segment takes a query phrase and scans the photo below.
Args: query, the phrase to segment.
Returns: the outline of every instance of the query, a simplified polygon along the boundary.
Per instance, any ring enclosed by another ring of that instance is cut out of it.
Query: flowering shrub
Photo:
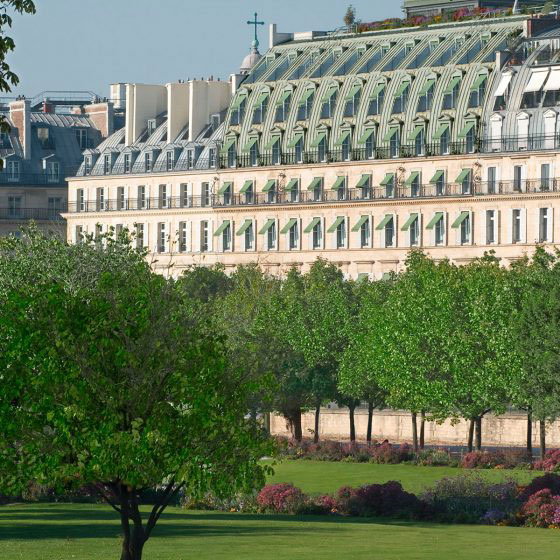
[[[535,462],[534,467],[537,470],[551,471],[556,472],[560,472],[560,449],[555,450],[550,450],[546,452],[544,459]]]
[[[487,511],[481,519],[480,518],[481,523],[488,525],[496,525],[504,523],[509,517],[505,512],[496,509],[492,509]]]
[[[546,488],[531,495],[522,507],[520,511],[520,516],[524,519],[525,525],[535,527],[560,527],[560,495],[554,495],[550,489]]]
[[[540,490],[547,489],[551,490],[552,494],[556,495],[560,495],[560,476],[552,473],[546,473],[545,475],[535,478],[525,487],[521,491],[518,498],[522,501],[526,501],[531,496]]]
[[[259,493],[257,497],[257,502],[259,506],[263,511],[267,511],[275,513],[297,513],[304,504],[305,500],[305,496],[300,489],[290,484],[284,483],[279,484],[265,485]]]
[[[458,461],[452,458],[448,450],[440,449],[424,449],[426,450],[421,450],[414,456],[414,463],[418,465],[427,466],[458,466]]]
[[[474,451],[466,454],[461,461],[461,467],[469,469],[494,468],[504,463],[504,457],[501,452],[479,451]]]
[[[397,464],[406,461],[410,461],[413,457],[412,449],[410,445],[404,443],[398,446],[383,441],[383,443],[375,447],[371,448],[371,462],[382,464]]]

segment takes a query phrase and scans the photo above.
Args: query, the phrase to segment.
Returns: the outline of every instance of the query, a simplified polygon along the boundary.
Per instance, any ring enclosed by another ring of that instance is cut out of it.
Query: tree
[[[349,5],[343,19],[345,24],[347,27],[351,27],[355,22],[356,16],[356,11],[353,5]]]
[[[12,238],[0,241],[0,333],[0,490],[9,494],[21,491],[30,480],[51,484],[93,484],[101,496],[120,515],[123,537],[122,560],[140,560],[144,546],[162,513],[180,490],[196,496],[209,490],[226,495],[237,489],[248,489],[265,481],[259,458],[269,450],[263,434],[246,415],[251,388],[242,372],[228,366],[220,337],[210,337],[201,324],[203,318],[192,314],[175,282],[153,273],[142,255],[123,242],[109,237],[72,246],[30,231],[19,240]],[[141,491],[159,486],[158,498],[146,519],[138,507]]]
[[[12,12],[23,14],[35,14],[35,6],[33,0],[0,0],[0,91],[7,92],[11,92],[11,87],[17,86],[19,82],[19,78],[11,69],[9,65],[6,61],[6,56],[15,49],[14,39],[6,34],[6,29],[12,28],[13,20],[10,14]],[[5,119],[5,115],[0,115],[0,130],[3,132],[9,132],[10,128]],[[0,170],[2,166],[2,162],[0,162]]]

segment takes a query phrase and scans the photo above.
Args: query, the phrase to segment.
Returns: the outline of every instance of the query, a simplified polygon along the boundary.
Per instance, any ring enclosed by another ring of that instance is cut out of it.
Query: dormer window
[[[284,91],[281,96],[277,103],[276,107],[275,122],[282,122],[286,121],[288,116],[290,107],[291,99],[291,91]]]
[[[52,137],[51,137],[49,129],[46,127],[37,127],[37,138],[42,149],[54,149],[54,142]]]
[[[60,167],[59,162],[47,162],[46,170],[47,174],[47,183],[58,183],[60,178]]]
[[[377,84],[370,97],[368,109],[368,115],[380,115],[383,104],[385,87],[385,82],[381,82]]]
[[[300,100],[298,106],[298,111],[297,120],[306,120],[310,117],[314,96],[314,89],[307,89]]]
[[[337,85],[331,85],[328,89],[321,100],[322,105],[320,118],[324,119],[328,118],[332,118],[333,115],[337,97],[338,89]]]
[[[145,172],[151,172],[152,170],[152,155],[150,152],[146,152],[145,155],[144,159],[145,161]]]
[[[234,103],[232,107],[230,121],[231,125],[240,125],[243,119],[245,111],[247,95],[245,94],[241,94]]]
[[[451,78],[446,90],[444,91],[443,108],[447,110],[455,108],[456,106],[459,90],[459,88],[462,77],[459,75]]]
[[[394,95],[394,99],[392,113],[401,113],[405,112],[409,95],[409,91],[410,81],[403,81],[397,90]]]
[[[268,92],[263,92],[258,97],[254,107],[253,117],[252,124],[261,124],[263,121],[265,116],[268,103],[268,99],[269,95]]]
[[[428,78],[419,94],[418,104],[417,108],[417,112],[422,112],[429,111],[432,105],[433,97],[434,86],[436,82],[436,78]]]
[[[124,155],[124,172],[126,173],[130,173],[131,169],[131,155],[132,154],[128,153]]]
[[[194,167],[194,151],[189,149],[188,151],[187,149],[187,167],[190,169]]]
[[[87,129],[83,128],[79,128],[75,130],[76,134],[76,139],[81,150],[84,150],[88,148],[88,133]]]
[[[15,182],[19,181],[20,177],[20,169],[21,169],[19,161],[8,161],[7,164],[8,181]]]
[[[9,135],[7,132],[0,131],[0,148],[10,148],[11,146]]]
[[[351,117],[355,115],[358,110],[359,105],[361,96],[361,84],[355,84],[351,89],[346,98],[346,102],[344,112],[344,117]]]
[[[111,157],[109,154],[105,154],[107,155],[104,155],[104,164],[103,171],[104,169],[104,174],[109,174],[111,171]]]
[[[149,119],[147,122],[147,132],[149,138],[155,131],[157,127],[156,119]]]
[[[91,156],[85,156],[84,159],[84,174],[87,175],[91,173],[92,164],[92,160]]]
[[[167,171],[172,171],[174,166],[174,152],[171,150],[166,152],[166,167]]]
[[[469,107],[472,108],[481,106],[484,99],[485,92],[487,79],[487,74],[480,74],[476,79],[471,88],[469,100]]]

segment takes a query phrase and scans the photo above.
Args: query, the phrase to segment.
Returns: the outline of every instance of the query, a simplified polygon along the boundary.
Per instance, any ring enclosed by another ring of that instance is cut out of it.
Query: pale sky
[[[37,15],[16,17],[12,32],[17,48],[8,58],[9,63],[20,79],[20,84],[11,95],[24,94],[29,97],[46,90],[87,90],[108,97],[110,82],[164,83],[181,79],[207,77],[211,75],[224,79],[237,70],[251,43],[254,31],[245,22],[253,17],[255,9],[266,25],[259,27],[260,52],[268,49],[268,23],[278,23],[278,31],[332,30],[343,25],[342,19],[350,0],[36,0]],[[358,19],[369,21],[402,16],[401,0],[353,0]]]

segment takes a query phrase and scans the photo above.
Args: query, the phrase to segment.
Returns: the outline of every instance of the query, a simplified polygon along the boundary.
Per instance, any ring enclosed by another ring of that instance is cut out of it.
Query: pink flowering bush
[[[526,526],[539,527],[545,528],[550,527],[555,527],[560,528],[560,495],[554,495],[550,489],[543,489],[530,496],[520,510],[520,515],[523,519]]]
[[[474,451],[466,454],[461,461],[461,467],[468,469],[477,469],[494,468],[504,462],[503,456],[500,452],[478,451]]]
[[[544,459],[535,462],[533,467],[537,470],[560,472],[560,448],[555,450],[550,450],[546,452]]]
[[[532,495],[543,489],[549,489],[553,495],[560,495],[560,476],[552,473],[546,473],[545,475],[535,478],[526,486],[522,488],[518,496],[520,500],[524,502]]]
[[[305,502],[305,496],[299,488],[287,483],[279,483],[281,484],[266,485],[262,488],[257,497],[257,502],[259,506],[263,511],[275,513],[297,513]]]
[[[373,448],[371,452],[371,462],[381,464],[395,464],[412,460],[413,455],[411,446],[405,443],[397,446],[384,441],[383,443]]]

